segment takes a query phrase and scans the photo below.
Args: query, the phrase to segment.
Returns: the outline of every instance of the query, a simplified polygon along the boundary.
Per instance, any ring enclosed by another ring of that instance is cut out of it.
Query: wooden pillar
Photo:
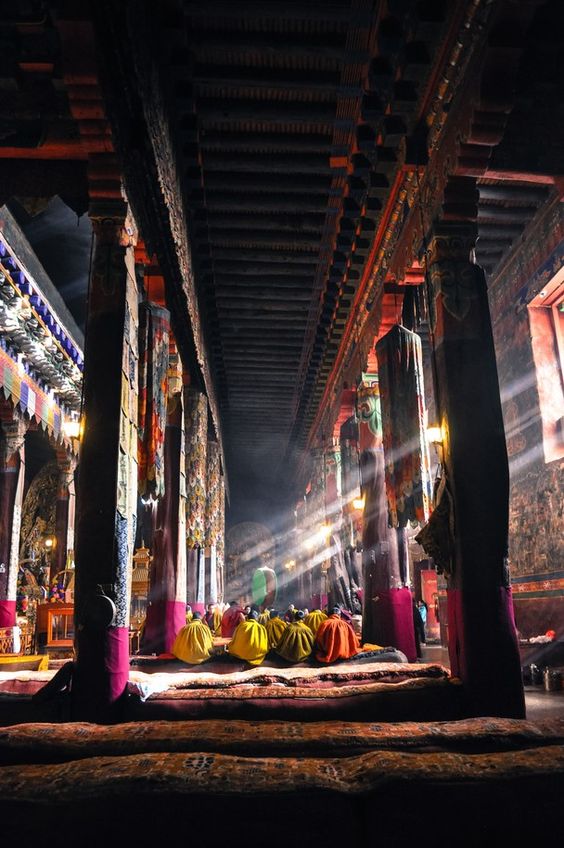
[[[73,718],[101,721],[116,717],[116,705],[127,686],[129,666],[129,642],[128,635],[132,561],[137,500],[137,358],[138,297],[134,267],[132,225],[126,218],[127,206],[122,200],[99,202],[91,210],[95,241],[88,310],[83,391],[83,435],[77,496],[75,613],[77,662],[73,683]]]
[[[443,433],[443,462],[453,510],[454,533],[452,540],[453,557],[448,580],[449,653],[453,673],[462,679],[470,699],[472,712],[477,715],[524,716],[524,699],[507,561],[509,476],[499,389],[485,274],[472,260],[477,234],[476,224],[469,220],[438,223],[432,232],[427,259],[432,289],[431,319],[433,345],[437,379],[437,402]],[[477,191],[474,179],[458,177],[447,196],[451,208],[468,211],[468,217],[477,203]]]
[[[25,465],[24,442],[28,424],[14,409],[10,408],[6,414],[2,414],[2,428],[0,440],[0,627],[13,627],[16,623],[16,598],[19,557],[19,548]]]
[[[56,543],[52,568],[55,574],[65,569],[69,550],[74,550],[74,536],[75,500],[74,475],[77,461],[75,457],[68,453],[60,451],[57,455],[57,460],[59,471],[55,517],[55,533]]]

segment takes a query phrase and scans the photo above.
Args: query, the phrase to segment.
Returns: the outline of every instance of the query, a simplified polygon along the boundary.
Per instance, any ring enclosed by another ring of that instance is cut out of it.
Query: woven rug
[[[136,722],[107,726],[84,723],[50,724],[22,724],[0,730],[0,764],[60,762],[97,756],[113,757],[149,753],[213,752],[243,756],[349,756],[375,750],[416,751],[454,751],[472,753],[518,750],[536,746],[564,745],[564,719],[551,719],[534,722],[513,719],[477,718],[448,722],[408,722],[389,724],[332,721],[307,723],[262,721],[248,722],[236,720],[227,722],[214,720],[167,722]]]

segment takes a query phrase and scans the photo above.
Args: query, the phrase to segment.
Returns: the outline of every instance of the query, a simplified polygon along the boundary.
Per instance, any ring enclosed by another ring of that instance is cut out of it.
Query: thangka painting
[[[429,516],[431,499],[430,461],[426,439],[426,415],[424,401],[424,391],[421,341],[418,335],[397,324],[376,344],[382,415],[386,486],[390,527],[405,528],[409,522],[413,525],[424,524]]]
[[[144,497],[151,496],[156,499],[164,494],[165,481],[164,472],[164,444],[167,410],[167,375],[169,363],[169,347],[170,313],[164,308],[152,303],[142,303],[139,308],[139,387],[138,454],[139,494]]]
[[[186,388],[184,399],[185,429],[185,462],[186,484],[186,541],[189,548],[204,547],[206,539],[206,493],[208,408],[207,399],[204,394],[194,389]]]

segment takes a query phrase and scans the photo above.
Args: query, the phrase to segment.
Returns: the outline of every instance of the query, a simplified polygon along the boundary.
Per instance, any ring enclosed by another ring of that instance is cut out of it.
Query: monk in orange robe
[[[332,613],[329,618],[321,623],[317,631],[315,642],[315,655],[318,661],[325,663],[332,663],[336,661],[349,659],[360,651],[360,644],[358,638],[349,624],[341,618],[340,607],[333,607]]]
[[[232,601],[227,609],[223,614],[221,622],[221,637],[226,638],[232,638],[237,627],[242,621],[245,621],[245,616],[237,601]]]

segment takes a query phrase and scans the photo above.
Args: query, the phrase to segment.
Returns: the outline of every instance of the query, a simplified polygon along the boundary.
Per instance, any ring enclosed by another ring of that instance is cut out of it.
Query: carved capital
[[[433,230],[428,244],[426,256],[427,265],[431,271],[434,264],[444,262],[471,262],[477,238],[477,225],[473,223],[445,223],[436,225]]]
[[[25,436],[30,424],[24,418],[19,416],[14,411],[14,418],[10,421],[2,421],[2,434],[3,438],[0,441],[0,460],[3,466],[9,463],[14,454],[19,452],[24,444]]]
[[[130,210],[126,202],[120,200],[96,201],[90,205],[89,214],[98,245],[99,244],[119,245],[123,247],[135,246],[137,241],[138,233],[136,225]]]

